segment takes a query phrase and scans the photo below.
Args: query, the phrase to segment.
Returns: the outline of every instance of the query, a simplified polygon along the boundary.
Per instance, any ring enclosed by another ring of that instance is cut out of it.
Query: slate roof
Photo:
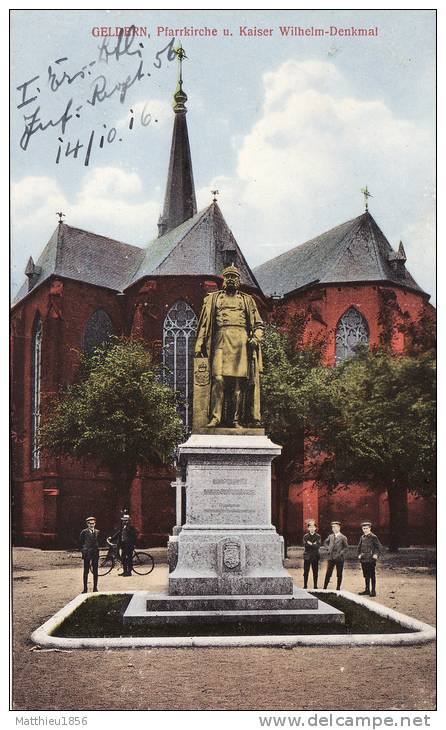
[[[147,247],[144,259],[129,281],[129,286],[145,276],[180,275],[195,275],[220,276],[226,262],[226,251],[233,251],[233,260],[240,271],[242,284],[258,288],[257,282],[218,206],[215,202],[191,218],[159,238],[154,239]]]
[[[386,281],[398,284],[417,291],[423,291],[404,267],[400,276],[390,265],[388,256],[395,253],[388,241],[369,212],[365,213],[330,230],[264,263],[253,270],[262,290],[267,294],[283,295],[302,287],[311,283],[344,283],[372,281]]]
[[[63,224],[57,227],[36,263],[42,270],[34,284],[33,289],[53,274],[114,290],[121,291],[146,276],[187,275],[221,276],[227,250],[235,252],[232,258],[240,270],[242,284],[259,288],[256,280],[216,203],[211,205],[163,236],[155,239],[144,249]],[[14,300],[13,306],[29,293],[27,280],[22,286]]]
[[[113,239],[63,224],[57,227],[36,263],[42,270],[34,285],[33,289],[53,274],[119,291],[123,289],[129,278],[144,257],[145,253],[144,249],[117,241]],[[14,300],[14,305],[29,293],[27,280],[22,286]]]

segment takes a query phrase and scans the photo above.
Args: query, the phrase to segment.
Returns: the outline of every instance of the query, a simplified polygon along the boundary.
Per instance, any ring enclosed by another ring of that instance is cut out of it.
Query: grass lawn
[[[145,636],[216,636],[239,635],[296,635],[319,634],[374,634],[411,633],[411,630],[403,627],[395,621],[382,617],[370,610],[343,597],[328,593],[324,595],[323,601],[345,613],[345,624],[319,625],[307,624],[291,628],[272,621],[267,623],[243,622],[235,622],[231,624],[190,624],[183,626],[166,625],[152,628],[143,625],[127,627],[122,624],[122,616],[131,600],[131,595],[103,595],[93,596],[84,602],[54,630],[52,635],[59,637],[74,638]]]

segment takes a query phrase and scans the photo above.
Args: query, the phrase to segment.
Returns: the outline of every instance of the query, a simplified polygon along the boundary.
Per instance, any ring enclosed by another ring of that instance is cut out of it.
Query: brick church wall
[[[13,309],[11,334],[13,423],[13,506],[15,541],[19,544],[74,547],[87,513],[94,513],[104,536],[117,527],[123,498],[115,476],[95,464],[67,459],[43,459],[40,469],[31,470],[32,334],[36,314],[40,313],[43,328],[41,389],[43,411],[47,398],[72,381],[77,370],[85,325],[92,313],[99,309],[105,310],[113,322],[116,333],[140,337],[153,345],[158,358],[162,357],[163,322],[167,312],[178,299],[186,300],[198,317],[204,295],[218,287],[221,281],[216,277],[164,276],[147,278],[136,283],[122,297],[107,289],[69,280],[53,277],[33,291]],[[368,321],[371,345],[379,344],[384,312],[393,348],[403,350],[404,338],[395,327],[399,321],[415,320],[427,305],[421,295],[398,288],[372,284],[316,286],[271,305],[273,320],[278,309],[285,310],[288,319],[299,312],[303,319],[302,340],[304,344],[319,336],[327,343],[323,355],[326,366],[334,363],[336,325],[343,313],[353,304]],[[291,544],[301,543],[305,520],[310,516],[317,518],[323,531],[329,531],[329,522],[336,517],[343,520],[343,528],[351,539],[356,539],[357,531],[352,515],[369,518],[380,527],[383,539],[388,532],[388,511],[385,496],[371,494],[363,484],[330,495],[305,483],[289,487],[286,509],[281,509],[277,501],[282,492],[277,488],[273,489],[273,513],[275,523]],[[146,468],[135,477],[130,493],[131,507],[140,536],[140,545],[165,545],[175,521],[175,493],[170,484],[175,474],[169,469],[152,466]],[[434,523],[433,507],[422,500],[409,497],[409,537],[412,542],[433,543]],[[265,313],[265,301],[256,293],[259,308]]]
[[[374,346],[388,344],[394,351],[403,352],[405,345],[404,334],[399,331],[399,326],[416,321],[424,312],[433,315],[434,310],[422,295],[398,287],[372,283],[315,286],[301,293],[297,292],[275,303],[271,316],[273,320],[277,317],[281,323],[290,323],[294,320],[302,323],[297,334],[302,346],[317,341],[323,341],[322,357],[324,365],[333,366],[335,362],[335,345],[336,327],[343,314],[353,305],[367,321],[369,329],[369,345]],[[365,484],[350,485],[329,494],[326,489],[311,482],[292,484],[288,491],[288,508],[283,522],[276,520],[277,529],[286,534],[289,544],[300,544],[306,528],[305,520],[315,518],[323,534],[329,534],[331,520],[338,519],[342,522],[342,530],[353,544],[357,539],[359,522],[363,519],[370,519],[384,542],[388,542],[390,528],[386,493],[377,494],[368,489]],[[408,544],[433,544],[435,540],[435,511],[431,502],[409,494]]]

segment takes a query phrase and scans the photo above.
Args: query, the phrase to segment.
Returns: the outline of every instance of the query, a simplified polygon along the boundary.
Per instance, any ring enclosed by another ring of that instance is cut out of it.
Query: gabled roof
[[[179,275],[193,275],[220,276],[230,257],[240,271],[242,284],[258,288],[258,284],[220,210],[214,201],[210,206],[159,238],[155,239],[148,245],[144,259],[129,281],[128,286],[146,276]]]
[[[370,213],[366,212],[358,217],[340,225],[274,258],[255,268],[254,273],[263,291],[267,294],[283,295],[302,287],[311,283],[342,283],[370,281],[389,281],[421,292],[423,291],[405,268],[397,271],[391,267],[390,262],[394,251]]]
[[[51,275],[57,275],[114,290],[122,290],[132,273],[144,257],[145,251],[140,248],[80,229],[72,227],[62,223],[58,225],[35,265],[42,268],[40,274],[35,280],[33,289],[39,285]],[[14,305],[28,293],[28,282],[22,285],[14,301]]]

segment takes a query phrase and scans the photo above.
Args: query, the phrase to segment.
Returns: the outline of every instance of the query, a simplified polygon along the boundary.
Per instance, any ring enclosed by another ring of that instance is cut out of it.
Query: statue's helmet
[[[231,264],[223,269],[222,274],[225,279],[227,277],[231,278],[235,276],[240,280],[240,273],[238,269],[236,268],[234,264]]]

